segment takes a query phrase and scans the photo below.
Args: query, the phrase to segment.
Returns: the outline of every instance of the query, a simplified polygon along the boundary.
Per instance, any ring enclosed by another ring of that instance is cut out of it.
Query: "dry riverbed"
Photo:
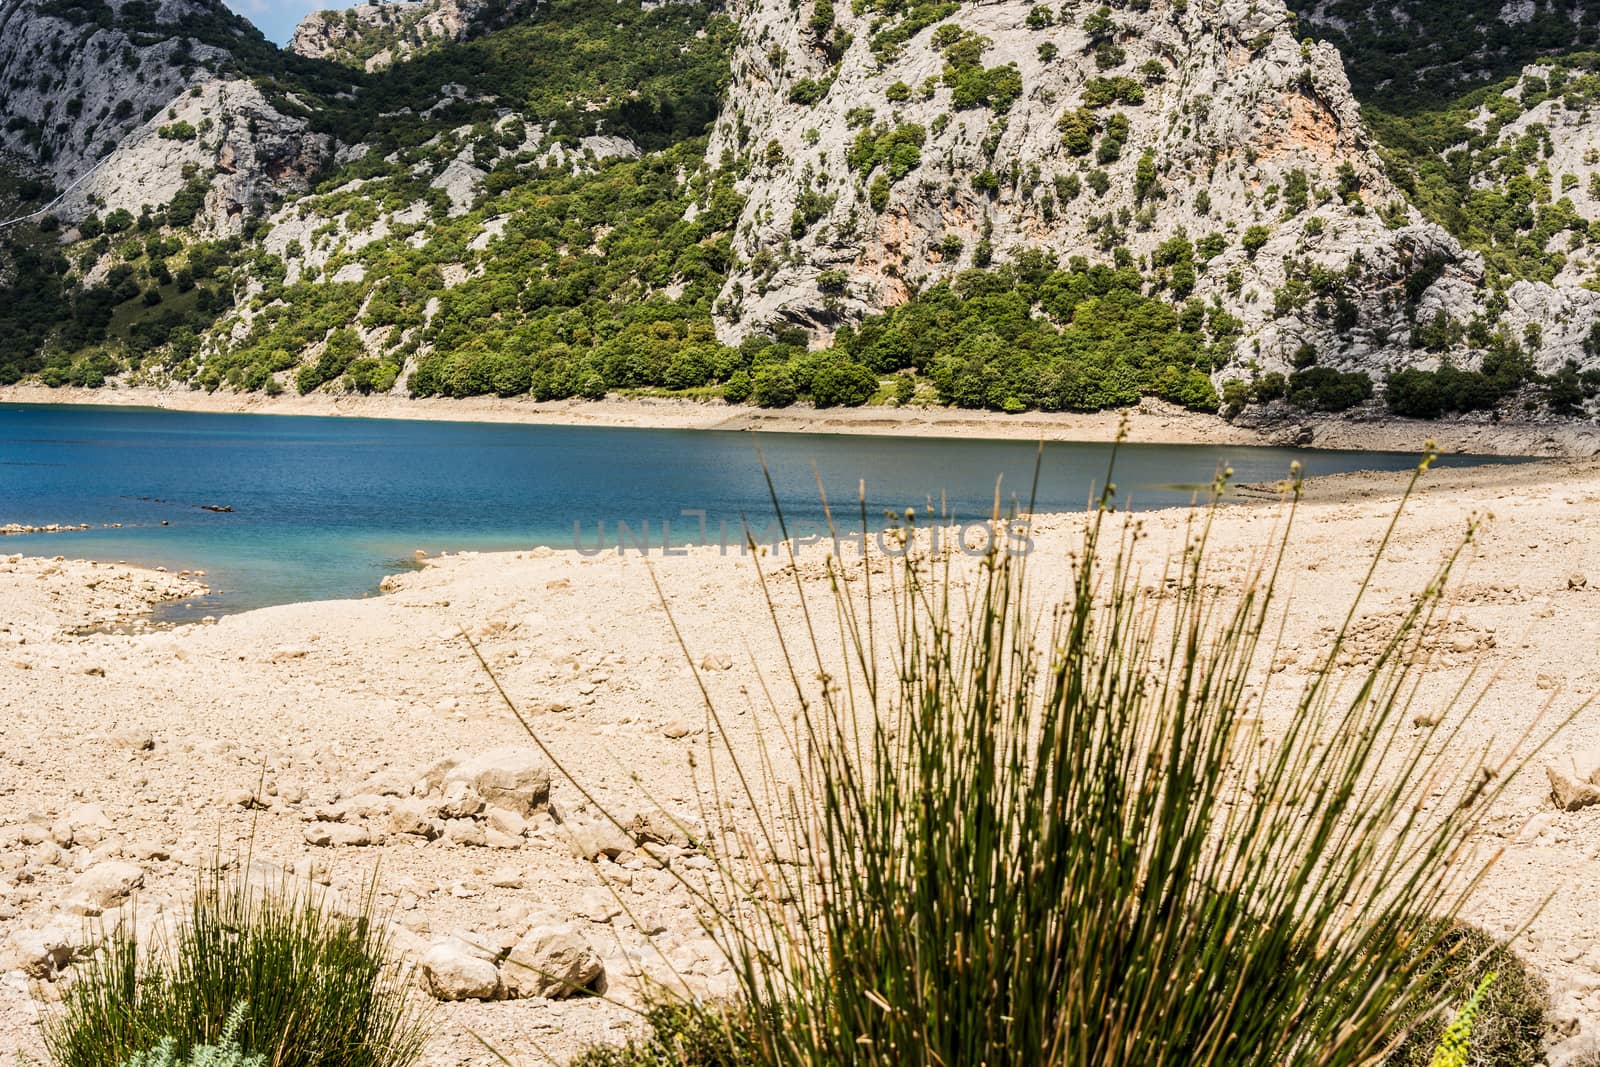
[[[0,556],[0,1046],[0,1061],[40,1052],[36,1019],[60,993],[51,973],[81,944],[88,916],[137,897],[142,920],[179,904],[213,853],[249,848],[263,869],[302,872],[348,899],[377,872],[378,902],[395,913],[398,941],[437,993],[497,996],[443,1003],[430,1065],[495,1063],[474,1032],[520,1064],[626,1034],[628,1009],[596,999],[550,999],[467,947],[570,961],[580,977],[599,969],[611,994],[627,1002],[638,974],[685,983],[697,994],[727,992],[730,981],[684,890],[646,849],[691,875],[706,861],[679,848],[671,827],[651,818],[651,799],[689,820],[703,811],[689,756],[715,742],[753,759],[759,731],[770,728],[762,680],[782,699],[786,683],[752,560],[705,549],[664,559],[539,552],[452,556],[387,581],[383,598],[284,606],[155,633],[83,633],[161,601],[199,591],[198,580],[118,566]],[[1426,698],[1452,692],[1475,662],[1494,687],[1461,734],[1461,750],[1512,747],[1548,700],[1567,710],[1600,688],[1600,467],[1544,465],[1435,472],[1412,507],[1362,609],[1356,655],[1394,620],[1476,515],[1494,515],[1458,578],[1452,619],[1433,636]],[[1570,1050],[1600,1030],[1600,805],[1557,811],[1545,766],[1575,778],[1600,750],[1600,715],[1586,711],[1505,791],[1478,851],[1504,850],[1469,912],[1493,931],[1518,934],[1517,946],[1552,983],[1555,1017]],[[1274,685],[1287,700],[1341,619],[1393,510],[1399,477],[1359,474],[1317,484],[1298,518],[1285,589],[1294,597]],[[563,767],[609,807],[641,814],[628,838],[603,828],[571,782],[537,758],[458,631],[467,630]],[[1282,511],[1255,504],[1224,509],[1213,538],[1219,574],[1241,574]],[[1031,573],[1041,594],[1060,590],[1080,519],[1041,519]],[[1143,514],[1153,560],[1184,537],[1184,511]],[[822,549],[801,556],[801,581],[826,609]],[[722,711],[727,738],[709,736],[691,661]],[[798,620],[798,593],[786,580],[772,583],[785,626]],[[690,649],[679,650],[650,578],[653,570]],[[837,655],[837,638],[821,627],[825,656]],[[1451,727],[1464,709],[1432,708]]]

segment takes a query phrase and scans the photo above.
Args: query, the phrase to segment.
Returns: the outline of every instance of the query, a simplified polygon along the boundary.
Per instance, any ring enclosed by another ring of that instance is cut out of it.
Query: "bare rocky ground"
[[[0,557],[0,1061],[39,1050],[37,1021],[71,976],[70,959],[93,920],[137,899],[142,919],[179,905],[210,858],[247,853],[262,870],[307,874],[347,900],[375,880],[378,903],[395,915],[397,943],[419,967],[417,995],[493,997],[442,1002],[429,1065],[497,1063],[474,1034],[521,1064],[626,1034],[639,973],[710,995],[729,989],[728,976],[674,872],[697,878],[707,861],[686,850],[657,805],[690,823],[705,814],[706,747],[724,744],[750,761],[773,722],[762,684],[787,708],[787,682],[752,560],[699,549],[686,556],[458,555],[388,581],[381,599],[285,606],[156,633],[81,633],[159,600],[197,591],[194,580],[106,565]],[[1430,634],[1424,716],[1454,728],[1466,709],[1443,704],[1474,664],[1493,689],[1461,729],[1459,752],[1513,749],[1547,702],[1568,711],[1600,688],[1600,468],[1547,466],[1436,472],[1411,508],[1363,606],[1345,663],[1357,667],[1461,535],[1471,514],[1494,516],[1460,575],[1451,620]],[[1600,1035],[1600,805],[1557,810],[1549,767],[1575,803],[1600,745],[1600,712],[1584,711],[1507,789],[1477,846],[1482,857],[1504,850],[1468,911],[1480,923],[1508,935],[1551,983],[1561,1056]],[[1264,719],[1268,732],[1343,616],[1394,507],[1396,477],[1353,476],[1318,485],[1299,516],[1285,587],[1294,597]],[[1213,539],[1219,578],[1242,574],[1281,511],[1255,505],[1225,508]],[[1031,573],[1040,596],[1060,590],[1079,520],[1042,519]],[[509,958],[604,985],[611,999],[554,999]],[[534,752],[459,632],[470,633],[561,769]],[[1151,571],[1185,533],[1184,512],[1144,514]],[[820,546],[805,548],[798,570],[824,620],[832,620]],[[564,770],[611,809],[639,817],[628,836],[603,825]],[[798,619],[795,587],[785,579],[770,585],[790,635]],[[719,708],[726,737],[713,734],[697,693],[697,672]],[[675,642],[651,572],[684,633],[688,656]],[[825,659],[837,654],[838,634],[818,628]]]

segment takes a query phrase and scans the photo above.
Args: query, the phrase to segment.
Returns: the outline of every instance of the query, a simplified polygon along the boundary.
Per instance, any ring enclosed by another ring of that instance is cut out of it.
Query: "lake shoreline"
[[[691,898],[664,872],[578,856],[547,814],[494,847],[443,838],[425,847],[374,816],[359,844],[320,837],[314,818],[336,798],[373,796],[446,759],[530,744],[461,636],[465,632],[570,776],[552,777],[553,801],[577,810],[576,780],[610,805],[650,811],[653,797],[688,815],[716,802],[699,771],[719,751],[756,765],[795,703],[764,667],[784,662],[779,632],[804,633],[801,595],[832,603],[822,548],[811,548],[792,571],[769,554],[760,580],[754,558],[704,549],[651,557],[538,550],[450,554],[392,578],[381,596],[288,604],[167,629],[85,631],[84,626],[181,595],[183,577],[134,567],[34,560],[0,563],[0,593],[10,616],[0,628],[0,697],[12,709],[0,782],[15,813],[0,830],[0,853],[92,804],[109,825],[102,840],[32,850],[28,879],[0,914],[0,947],[53,926],[82,866],[115,850],[140,870],[142,912],[178,914],[213,854],[237,849],[285,871],[312,870],[342,894],[371,889],[393,917],[396,948],[413,961],[456,930],[487,938],[514,925],[532,900],[598,948],[615,997],[634,997],[635,975],[671,975],[645,948],[694,952],[704,934]],[[1354,627],[1363,652],[1430,581],[1473,517],[1493,515],[1460,565],[1448,620],[1430,642],[1419,712],[1446,714],[1461,754],[1503,753],[1547,714],[1563,714],[1600,686],[1591,651],[1600,637],[1600,463],[1438,468],[1424,476],[1401,523],[1388,529],[1408,472],[1352,473],[1312,479],[1283,566],[1284,626],[1262,663],[1262,729],[1282,730],[1358,588],[1371,585]],[[1600,929],[1582,892],[1551,889],[1597,883],[1593,810],[1567,813],[1552,806],[1545,770],[1600,747],[1600,717],[1578,717],[1535,762],[1512,776],[1472,848],[1501,856],[1478,888],[1464,916],[1516,945],[1584,1033],[1600,1034]],[[560,1060],[631,1021],[630,1009],[603,998],[439,1004],[440,1034],[423,1067],[493,1067],[477,1037],[524,1063],[545,1051]],[[1256,505],[1221,509],[1208,533],[1215,577],[1230,582],[1249,572],[1289,510]],[[1083,512],[1038,515],[1038,546],[1029,565],[1041,599],[1069,589]],[[43,1056],[34,1019],[41,984],[0,982],[0,1061]],[[1137,515],[1149,576],[1193,537],[1192,513],[1180,507]],[[726,991],[727,972],[709,953],[695,974],[699,995]],[[1450,707],[1473,672],[1496,681],[1479,707]],[[816,628],[821,662],[842,663],[848,645],[828,626]],[[624,900],[626,917],[593,906],[601,872]],[[1370,548],[1389,539],[1388,561],[1369,576]],[[657,931],[647,943],[628,916],[649,914]],[[957,574],[977,574],[973,560],[954,555]],[[706,696],[729,714],[709,725]]]
[[[317,394],[271,398],[261,395],[143,387],[76,388],[15,385],[0,387],[0,403],[161,408],[189,412],[636,428],[1000,440],[1037,440],[1089,443],[1112,442],[1124,427],[1132,444],[1288,446],[1336,450],[1420,451],[1430,438],[1445,453],[1577,459],[1600,455],[1600,425],[1579,423],[1449,421],[1433,423],[1394,418],[1354,419],[1332,416],[1308,416],[1249,426],[1150,400],[1126,412],[1005,414],[949,408],[892,408],[818,409],[802,406],[776,410],[674,398],[610,398],[599,401],[539,401],[490,397],[459,399]]]

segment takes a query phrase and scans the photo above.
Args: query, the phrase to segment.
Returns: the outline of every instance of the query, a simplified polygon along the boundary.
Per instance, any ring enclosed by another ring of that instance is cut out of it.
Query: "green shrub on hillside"
[[[1371,399],[1374,391],[1373,382],[1365,372],[1341,372],[1325,367],[1314,366],[1290,374],[1287,384],[1288,402],[1296,407],[1315,412],[1341,412]]]
[[[836,344],[844,355],[883,376],[910,369],[931,379],[943,402],[962,407],[1091,411],[1134,404],[1143,396],[1156,396],[1200,410],[1215,410],[1219,401],[1208,376],[1231,352],[1231,336],[1214,332],[1201,305],[1174,306],[1145,295],[1145,280],[1138,272],[1076,262],[1062,270],[1041,254],[1031,254],[1016,266],[968,271],[931,288],[904,305],[840,331]]]

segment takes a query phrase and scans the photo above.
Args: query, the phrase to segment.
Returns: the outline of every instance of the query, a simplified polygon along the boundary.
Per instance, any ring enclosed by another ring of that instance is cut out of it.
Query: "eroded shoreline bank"
[[[680,399],[656,398],[554,401],[485,397],[461,399],[316,394],[271,398],[261,395],[140,387],[89,389],[17,385],[0,387],[0,403],[162,408],[176,411],[637,428],[940,437],[975,439],[1110,442],[1125,428],[1129,442],[1146,444],[1290,446],[1347,450],[1420,451],[1430,438],[1446,453],[1579,458],[1600,455],[1600,425],[1584,423],[1457,421],[1425,422],[1394,418],[1354,420],[1335,416],[1305,416],[1254,428],[1151,400],[1125,412],[1004,414],[947,408],[889,407],[818,409],[800,406],[777,410]]]

